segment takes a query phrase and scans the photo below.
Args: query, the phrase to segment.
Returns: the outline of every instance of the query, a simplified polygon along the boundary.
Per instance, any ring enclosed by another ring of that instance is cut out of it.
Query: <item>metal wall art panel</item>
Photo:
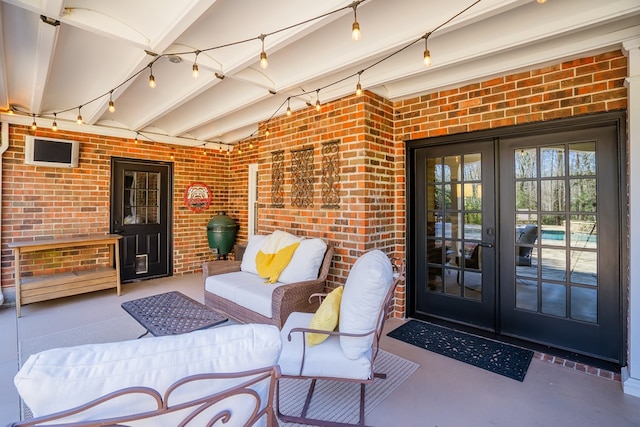
[[[322,208],[336,209],[339,208],[340,200],[338,185],[340,181],[339,168],[339,141],[336,140],[323,143],[322,148],[322,201],[323,203]]]
[[[306,207],[313,206],[313,156],[314,150],[312,146],[298,150],[291,150],[292,160],[292,205],[298,207]]]
[[[272,168],[271,201],[272,207],[282,208],[284,205],[284,150],[280,150],[272,152]]]

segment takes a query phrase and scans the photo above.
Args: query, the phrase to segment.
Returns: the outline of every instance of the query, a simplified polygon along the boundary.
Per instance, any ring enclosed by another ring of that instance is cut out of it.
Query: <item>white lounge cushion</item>
[[[256,256],[258,252],[267,239],[267,235],[250,235],[242,259],[240,269],[245,272],[252,273],[258,275],[256,264]]]
[[[371,375],[371,351],[365,352],[359,357],[355,359],[350,359],[345,356],[340,345],[339,337],[331,336],[321,344],[306,348],[304,368],[301,375],[316,377],[335,377],[355,379],[369,379]],[[289,316],[282,329],[282,336],[283,348],[278,362],[282,374],[295,376],[300,375],[300,368],[302,361],[303,338],[301,333],[293,333],[291,343],[287,337],[291,329],[298,327],[308,328],[312,317],[313,313],[294,312]]]
[[[205,281],[205,290],[218,296],[228,300],[271,319],[272,317],[272,294],[277,287],[283,285],[280,281],[272,284],[266,284],[265,279],[261,278],[256,274],[241,271],[209,276]]]
[[[317,279],[319,274],[320,267],[322,263],[328,245],[322,239],[316,238],[310,238],[308,239],[303,239],[293,255],[289,263],[280,274],[278,281],[286,284]]]
[[[202,373],[223,373],[238,372],[272,366],[277,363],[281,347],[280,333],[276,327],[269,325],[233,325],[178,335],[103,344],[96,344],[49,350],[30,356],[13,380],[20,395],[35,416],[50,414],[82,404],[113,391],[132,386],[145,386],[153,388],[163,394],[169,385],[186,376]],[[80,419],[105,418],[120,414],[150,410],[154,404],[148,397],[130,396],[93,409]],[[230,384],[219,380],[188,388],[174,396],[170,403],[201,397],[204,393],[225,390]],[[238,399],[231,402],[234,410],[241,414],[246,413],[246,401]],[[161,425],[177,425],[179,417],[164,415]],[[158,426],[158,420],[131,422],[131,426]],[[266,399],[267,389],[258,390],[262,397]],[[232,417],[232,422],[235,426],[239,420]]]
[[[389,258],[381,250],[373,250],[364,254],[356,261],[351,269],[346,281],[340,308],[339,331],[356,334],[368,332],[376,328],[381,306],[388,291],[393,282],[393,270]],[[340,344],[347,358],[358,359],[371,347],[374,338],[373,334],[366,337],[340,337]]]

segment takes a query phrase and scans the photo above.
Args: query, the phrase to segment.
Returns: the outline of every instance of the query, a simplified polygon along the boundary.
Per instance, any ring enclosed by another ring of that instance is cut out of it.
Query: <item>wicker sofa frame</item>
[[[236,416],[224,406],[224,401],[235,396],[249,396],[254,402],[253,408],[247,405],[245,414],[239,414],[236,418],[246,419],[245,426],[251,426],[265,417],[267,427],[275,427],[279,426],[273,407],[276,382],[280,374],[277,366],[238,373],[199,374],[187,377],[177,381],[168,388],[164,395],[149,387],[130,387],[113,392],[80,406],[61,412],[10,424],[6,427],[26,427],[50,425],[53,421],[56,426],[90,427],[105,426],[118,426],[138,420],[148,420],[179,411],[187,411],[180,425],[187,426],[196,424],[201,425],[202,419],[196,417],[200,414],[209,410],[212,406],[222,404],[221,408],[214,413],[206,415],[212,425],[219,421],[226,423]],[[95,419],[71,422],[64,419],[73,416],[77,416],[88,410],[124,396],[136,395],[156,402],[156,409],[139,413],[118,415],[105,419]],[[218,380],[241,379],[245,381],[222,392],[202,396],[192,400],[172,405],[168,403],[173,393],[195,382]],[[268,399],[265,403],[253,388],[265,382],[269,382]]]
[[[319,302],[315,300],[310,301],[309,298],[313,293],[323,293],[334,252],[334,248],[328,245],[319,272],[318,279],[299,282],[279,286],[274,290],[272,298],[272,318],[267,317],[205,290],[205,305],[243,323],[253,323],[272,324],[281,329],[291,312],[313,312],[319,307]],[[240,271],[241,259],[232,261],[208,261],[203,266],[204,282],[208,276]]]

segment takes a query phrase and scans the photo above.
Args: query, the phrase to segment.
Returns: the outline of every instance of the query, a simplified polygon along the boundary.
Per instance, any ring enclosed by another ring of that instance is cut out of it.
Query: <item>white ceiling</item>
[[[316,103],[316,92],[322,102],[353,94],[360,70],[362,87],[394,101],[499,75],[617,48],[622,42],[640,37],[640,0],[549,0],[542,5],[533,0],[482,0],[449,22],[476,0],[365,0],[357,6],[357,19],[363,32],[360,42],[351,41],[351,28],[354,18],[353,2],[348,0],[6,0],[0,1],[0,110],[27,113],[1,116],[4,120],[31,124],[34,113],[40,126],[50,126],[55,111],[59,128],[79,130],[75,122],[80,105],[85,131],[133,138],[137,132],[153,140],[186,145],[201,145],[208,141],[232,144],[255,133],[259,123],[285,112],[288,98],[293,111]],[[264,70],[259,67],[260,34],[267,34],[264,43],[270,66]],[[423,66],[424,35],[432,31],[427,43],[432,56],[432,66]],[[195,80],[191,72],[197,49],[200,74]],[[108,112],[109,93],[112,89],[116,112]],[[151,69],[158,85],[154,90],[147,86]],[[182,52],[180,64],[170,61],[169,54]],[[59,22],[58,26],[43,22],[40,16]]]

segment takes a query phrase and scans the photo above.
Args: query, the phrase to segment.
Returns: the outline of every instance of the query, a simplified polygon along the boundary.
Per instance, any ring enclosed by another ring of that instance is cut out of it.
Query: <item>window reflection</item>
[[[596,197],[597,180],[595,175],[596,159],[595,141],[584,142],[514,150],[514,173],[516,178],[514,199],[515,229],[514,251],[515,255],[516,307],[523,310],[590,322],[597,322],[598,276],[597,202]],[[525,243],[522,237],[526,228],[531,231],[536,227],[535,238]]]
[[[160,220],[159,215],[159,182],[160,178],[158,173],[131,171],[124,171],[123,210],[123,223],[128,225],[135,224],[158,224]]]

